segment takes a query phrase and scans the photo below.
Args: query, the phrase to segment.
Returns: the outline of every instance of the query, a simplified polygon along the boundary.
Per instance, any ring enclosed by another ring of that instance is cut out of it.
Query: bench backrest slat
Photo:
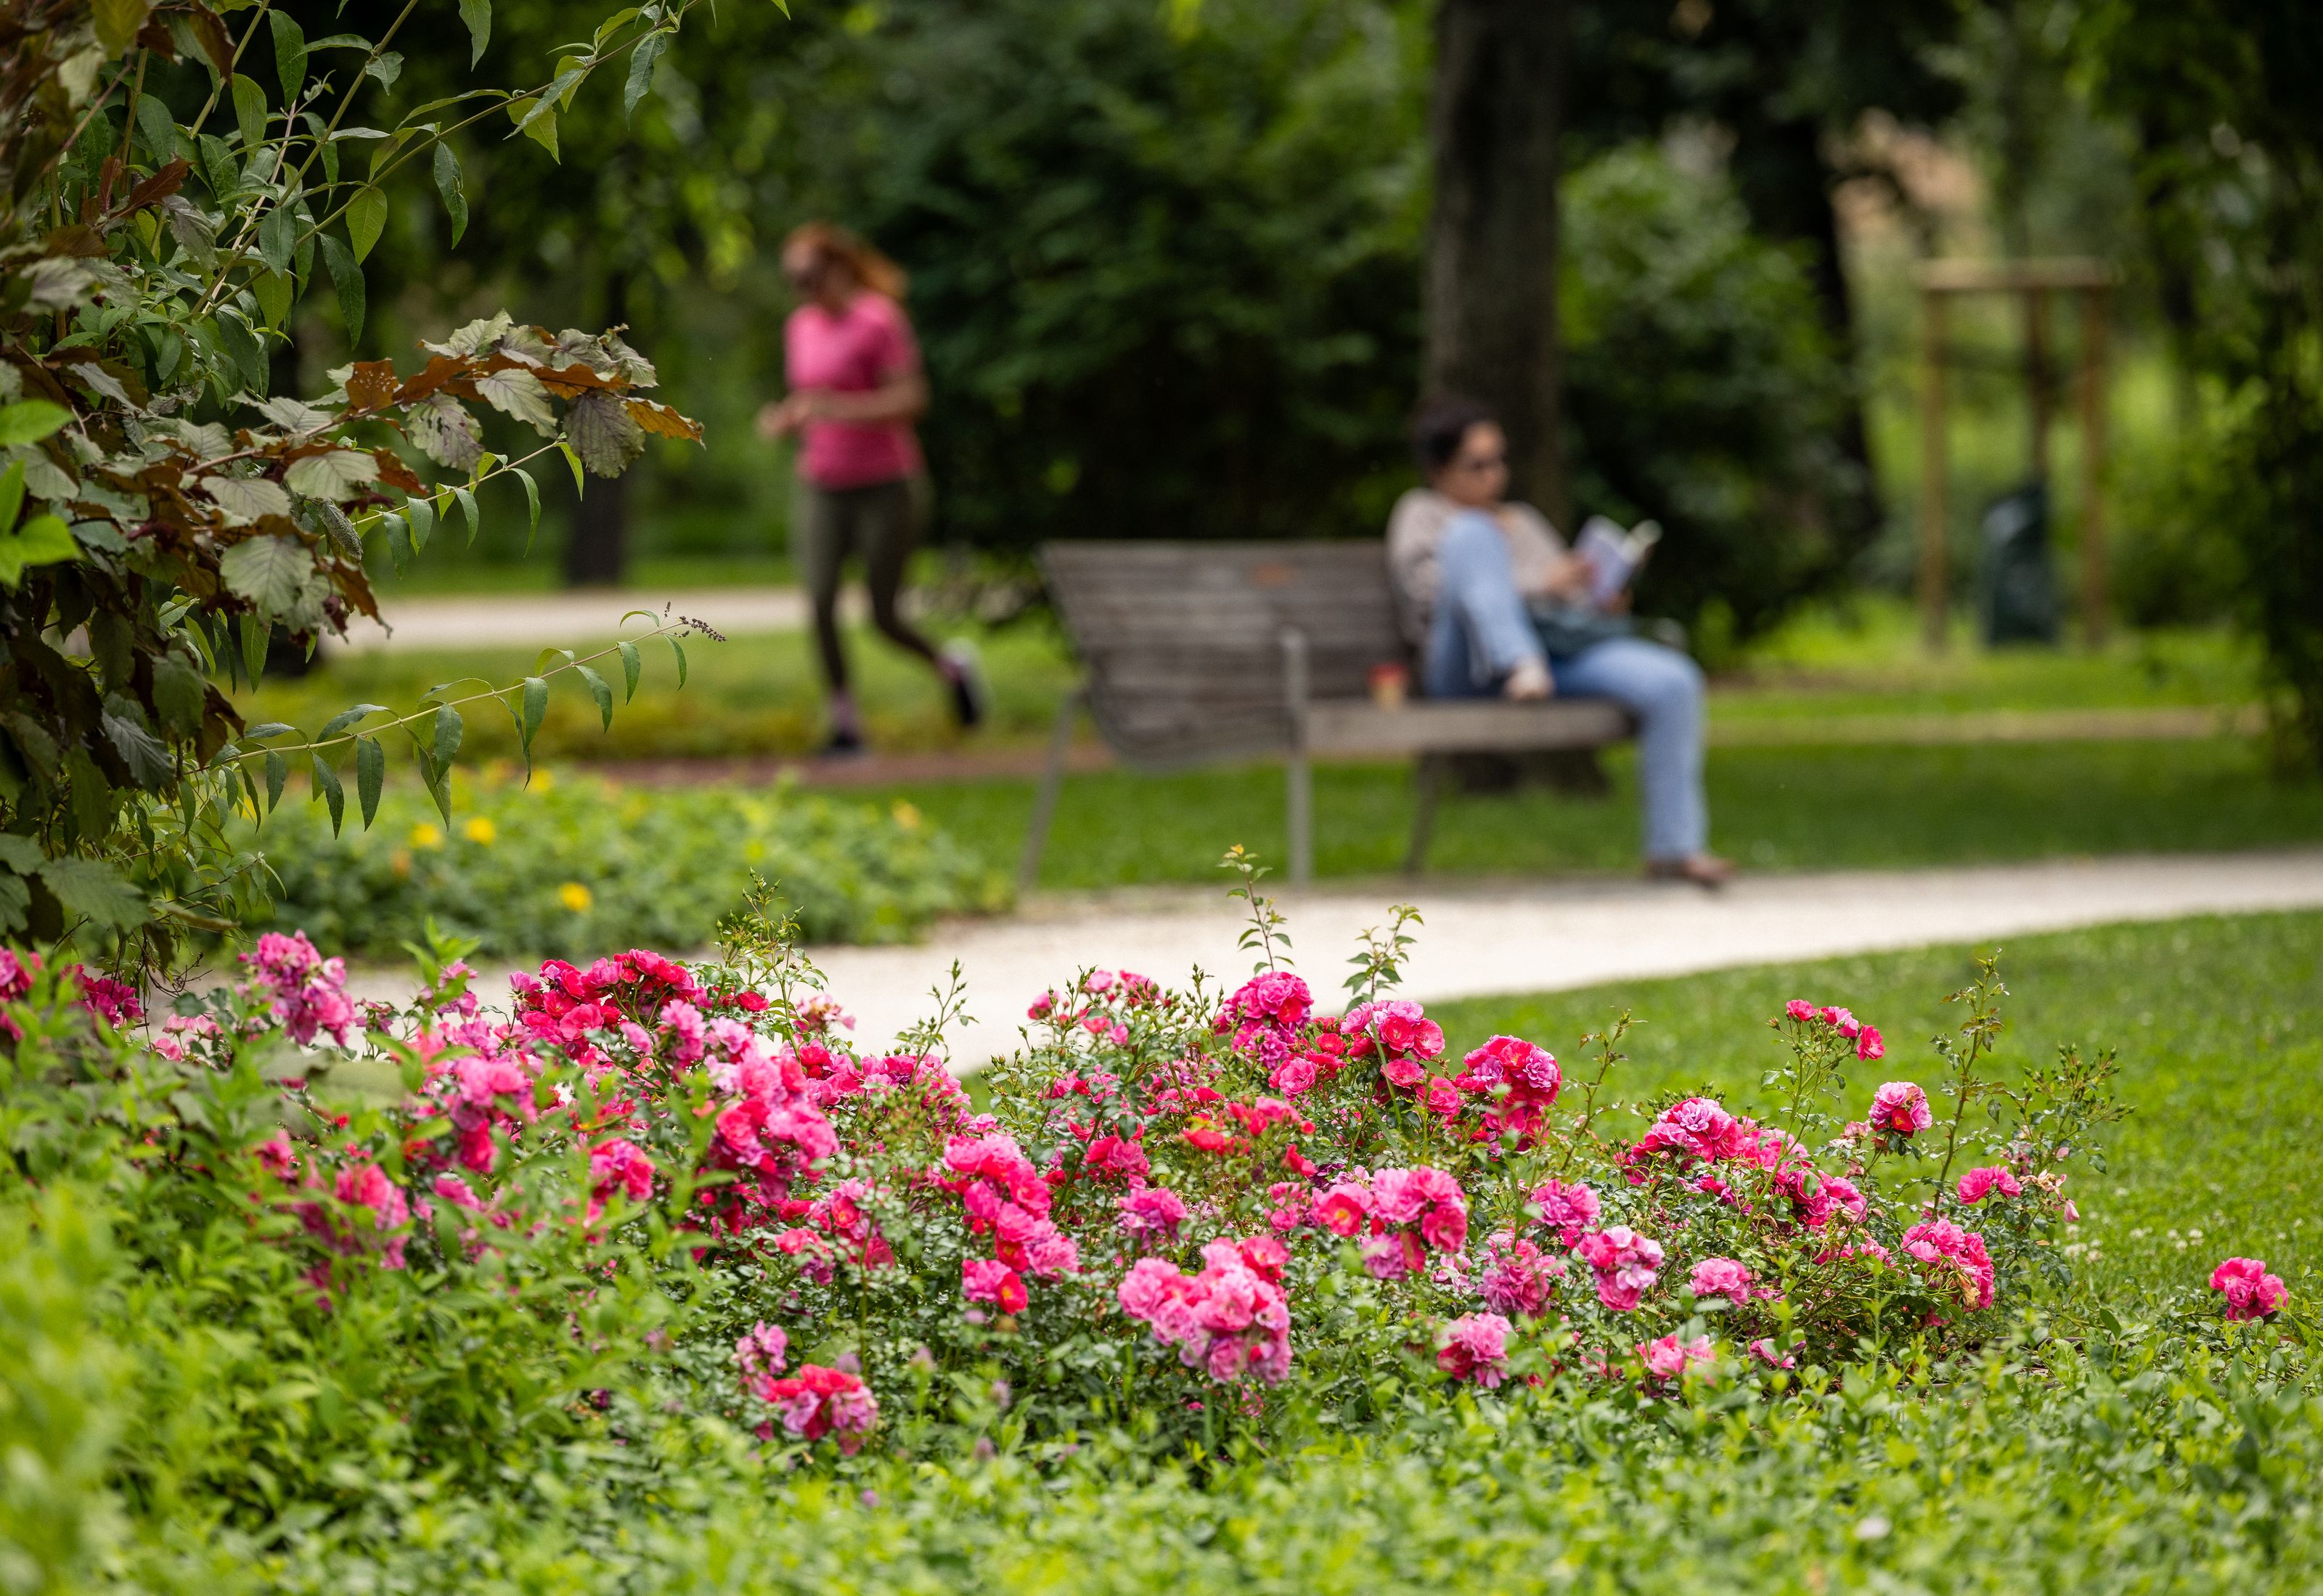
[[[1134,764],[1164,766],[1224,756],[1275,754],[1288,746],[1288,710],[1280,637],[1285,628],[1297,628],[1308,640],[1311,694],[1319,699],[1359,697],[1372,667],[1404,657],[1381,543],[1222,543],[1138,541],[1049,543],[1041,555],[1049,592],[1086,668],[1093,715],[1114,749]]]

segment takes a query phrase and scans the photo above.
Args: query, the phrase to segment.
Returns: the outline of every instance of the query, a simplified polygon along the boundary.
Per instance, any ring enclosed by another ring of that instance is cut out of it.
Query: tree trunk
[[[618,586],[625,573],[630,474],[611,478],[589,477],[586,491],[576,506],[563,563],[565,585],[572,587]],[[606,326],[621,326],[627,319],[626,277],[617,271],[606,281]]]
[[[1493,408],[1508,433],[1513,495],[1530,500],[1562,527],[1570,519],[1562,449],[1561,367],[1556,296],[1559,146],[1566,99],[1571,0],[1440,0],[1429,131],[1435,186],[1425,283],[1425,382],[1431,393],[1460,393]]]

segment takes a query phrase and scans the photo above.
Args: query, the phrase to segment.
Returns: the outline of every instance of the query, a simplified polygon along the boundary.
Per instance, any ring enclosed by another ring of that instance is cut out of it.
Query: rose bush
[[[69,1253],[86,1283],[0,1303],[12,1325],[74,1300],[87,1349],[0,1371],[60,1426],[75,1408],[40,1381],[75,1379],[102,1468],[62,1469],[44,1522],[102,1539],[112,1509],[77,1514],[72,1491],[116,1492],[139,1524],[199,1526],[198,1545],[257,1548],[288,1535],[318,1589],[333,1558],[416,1558],[454,1500],[468,1524],[550,1524],[565,1555],[613,1566],[708,1500],[828,1485],[861,1510],[1003,1453],[1073,1491],[1081,1463],[1127,1481],[1174,1456],[1209,1479],[1235,1457],[1320,1457],[1344,1444],[1443,1450],[1449,1468],[1487,1436],[1547,1461],[1616,1452],[1710,1465],[1728,1414],[1776,1438],[1872,1422],[1866,1392],[1901,1415],[1936,1385],[1986,1382],[2012,1414],[2063,1400],[2077,1342],[2114,1368],[2166,1344],[2225,1380],[2237,1358],[2275,1392],[2206,1409],[2262,1415],[2298,1398],[2300,1295],[2256,1258],[2228,1258],[2134,1337],[2086,1292],[2042,1289],[2104,1101],[2102,1068],[2071,1061],[1997,1092],[1972,1059],[1931,1097],[1953,1111],[1899,1144],[1859,1121],[1878,1083],[1831,1074],[1858,1046],[1822,1016],[1784,1022],[1767,1108],[1699,1093],[1612,1106],[1617,1035],[1560,1062],[1519,1039],[1459,1050],[1419,1007],[1367,990],[1339,1016],[1284,970],[1222,995],[1096,971],[1035,1000],[1025,1046],[968,1094],[942,1067],[933,1030],[890,1053],[850,1048],[839,1010],[787,949],[748,934],[702,964],[637,950],[586,968],[551,961],[489,1013],[451,948],[431,949],[419,996],[398,1011],[350,1000],[335,963],[289,932],[268,937],[216,991],[165,1001],[27,954],[1,959],[0,1251],[29,1283]],[[2121,1414],[2095,1371],[2078,1413]],[[1510,1116],[1518,1076],[1538,1114]],[[41,1442],[61,1461],[78,1430]]]

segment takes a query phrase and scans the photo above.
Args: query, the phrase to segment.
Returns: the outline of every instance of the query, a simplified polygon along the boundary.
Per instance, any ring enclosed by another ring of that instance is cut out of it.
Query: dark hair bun
[[[1432,476],[1452,462],[1470,429],[1481,424],[1495,423],[1497,418],[1487,407],[1460,395],[1442,395],[1424,400],[1415,412],[1410,426],[1410,436],[1417,461],[1423,476]]]

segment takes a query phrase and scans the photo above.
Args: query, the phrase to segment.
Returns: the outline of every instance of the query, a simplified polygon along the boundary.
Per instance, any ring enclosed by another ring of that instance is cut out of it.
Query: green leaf
[[[152,698],[164,727],[179,738],[190,739],[198,734],[207,703],[207,685],[200,671],[182,655],[173,651],[157,656],[152,663]]]
[[[0,473],[0,532],[14,529],[20,514],[24,496],[25,478],[25,463],[20,460],[10,464],[5,473]]]
[[[112,827],[116,803],[112,786],[85,749],[75,745],[66,751],[63,763],[69,787],[69,799],[73,825],[80,837],[93,840],[103,839]]]
[[[136,115],[138,131],[147,150],[153,155],[157,165],[164,163],[175,154],[175,128],[167,101],[158,95],[145,95],[139,97]]]
[[[632,702],[640,679],[642,666],[641,656],[635,642],[622,640],[618,645],[625,673],[627,688],[624,702]]]
[[[438,141],[433,157],[435,182],[451,223],[451,243],[456,245],[464,234],[468,219],[468,207],[464,190],[461,167],[456,155],[448,142]]]
[[[0,833],[0,865],[20,875],[31,875],[38,870],[45,857],[37,840],[32,837],[12,833]]]
[[[207,324],[216,327],[217,339],[238,370],[243,388],[262,393],[270,379],[268,355],[257,336],[234,312],[222,308],[219,314]]]
[[[335,235],[325,234],[320,240],[326,265],[336,290],[346,326],[348,341],[351,346],[360,340],[365,315],[365,285],[362,271],[347,246]]]
[[[633,119],[634,108],[649,89],[656,66],[666,50],[671,37],[667,32],[656,31],[640,39],[635,48],[624,87],[623,99],[625,119]]]
[[[145,0],[95,0],[92,11],[98,43],[108,56],[117,57],[130,50],[151,9]]]
[[[511,469],[524,489],[528,500],[529,518],[526,553],[528,555],[539,523],[541,509],[540,493],[537,482],[528,472],[520,467]]]
[[[292,271],[298,233],[296,216],[287,206],[277,206],[269,211],[260,221],[257,240],[261,255],[271,272],[286,276]]]
[[[267,798],[266,806],[269,813],[277,806],[288,775],[288,764],[282,754],[277,750],[268,749],[264,763]]]
[[[407,501],[405,510],[410,520],[410,541],[415,553],[423,552],[433,531],[436,518],[433,501],[424,497],[413,497]]]
[[[237,624],[241,658],[247,680],[254,687],[262,673],[271,629],[255,615],[245,614],[238,618]],[[254,733],[246,734],[254,737],[263,734]]]
[[[376,738],[365,737],[358,739],[356,746],[356,765],[358,793],[363,826],[367,830],[373,821],[382,789],[385,763],[384,748]]]
[[[604,729],[609,730],[613,714],[613,699],[610,687],[597,672],[586,665],[576,665],[574,668],[585,683],[600,709]]]
[[[287,272],[271,270],[253,275],[251,284],[266,325],[271,328],[281,328],[289,315],[292,299],[290,280]]]
[[[677,637],[673,633],[667,639],[675,656],[678,685],[682,689],[685,683],[687,672],[687,658]]]
[[[522,710],[518,721],[521,744],[528,762],[532,742],[543,721],[548,699],[548,688],[545,680],[537,676],[528,676],[523,682],[521,698]]]
[[[554,98],[545,95],[510,102],[508,111],[519,130],[547,150],[553,160],[561,161],[558,145],[557,119]]]
[[[269,14],[279,78],[283,88],[286,104],[295,101],[306,79],[308,52],[303,32],[298,23],[284,12],[278,9]]]
[[[334,837],[339,835],[343,825],[344,803],[341,780],[335,769],[319,751],[312,756],[313,773],[317,790],[326,799],[331,819]]]
[[[383,231],[388,214],[386,196],[376,186],[364,186],[348,203],[344,217],[354,261],[359,263],[370,253]]]
[[[0,583],[12,590],[19,584],[23,570],[32,566],[79,560],[82,551],[64,521],[57,516],[45,514],[30,520],[14,533],[0,537]]]
[[[434,719],[432,756],[437,769],[447,772],[464,738],[464,722],[457,711],[448,704],[439,706]]]
[[[384,88],[391,88],[400,73],[405,59],[399,51],[382,50],[367,62],[363,69],[366,74],[377,79]]]
[[[454,486],[452,491],[467,523],[469,530],[467,546],[472,547],[480,527],[480,519],[475,496],[467,487]]]
[[[92,858],[63,858],[46,860],[39,869],[41,878],[66,912],[102,926],[124,931],[143,922],[148,910],[148,899],[111,865]]]
[[[26,927],[29,922],[30,890],[26,881],[14,876],[0,876],[0,933],[19,935]]]
[[[568,405],[565,417],[565,435],[590,472],[603,477],[619,476],[644,452],[645,434],[618,395],[602,390],[582,393]]]
[[[378,478],[378,461],[366,451],[335,448],[303,456],[291,463],[282,480],[288,489],[310,498],[335,501],[350,498]]]
[[[490,39],[491,22],[491,0],[459,0],[459,14],[472,38],[472,69],[480,62]]]
[[[583,463],[579,454],[569,443],[560,440],[557,445],[570,469],[575,484],[576,497],[585,497],[585,482]]]
[[[52,436],[71,419],[71,412],[63,407],[41,399],[27,399],[0,407],[0,446],[14,446],[35,443]],[[21,464],[14,469],[21,472]]]
[[[318,743],[327,743],[348,727],[371,714],[387,712],[385,706],[365,703],[352,707],[338,713],[326,722],[316,738]]]
[[[228,548],[219,561],[219,572],[229,591],[252,603],[266,618],[287,616],[298,606],[314,567],[310,552],[296,539],[281,536],[251,537]]]
[[[255,79],[246,74],[237,74],[234,79],[232,91],[237,128],[245,151],[253,151],[264,142],[267,109],[264,95]]]

